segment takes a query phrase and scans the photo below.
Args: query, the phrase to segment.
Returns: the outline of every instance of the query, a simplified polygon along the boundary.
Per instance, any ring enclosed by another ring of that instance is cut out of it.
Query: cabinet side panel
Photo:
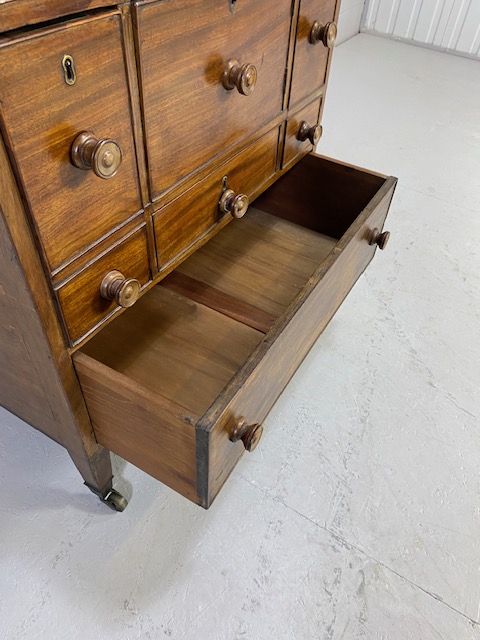
[[[5,223],[3,213],[0,209],[0,360],[1,364],[0,379],[0,404],[29,423],[33,424],[56,440],[61,441],[61,434],[46,394],[42,386],[42,372],[38,370],[35,360],[31,357],[28,344],[35,340],[41,330],[38,319],[32,305],[25,300],[28,296],[23,275],[19,267],[15,251]]]
[[[75,464],[86,482],[93,487],[103,488],[111,478],[111,466],[108,452],[98,445],[95,439],[90,420],[73,366],[59,323],[53,301],[35,245],[3,141],[0,136],[0,387],[0,403],[36,428],[66,447]]]

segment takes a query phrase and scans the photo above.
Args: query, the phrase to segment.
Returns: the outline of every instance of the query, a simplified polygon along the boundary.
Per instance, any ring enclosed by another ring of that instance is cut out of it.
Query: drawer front
[[[50,271],[57,270],[141,209],[131,118],[131,111],[125,66],[120,15],[114,13],[106,16],[84,19],[32,33],[6,45],[1,49],[2,63],[0,70],[0,111],[8,138]],[[71,160],[71,146],[80,133],[92,132],[88,139],[84,137],[78,147],[83,162],[92,166],[107,178],[98,177],[93,170],[74,166]],[[116,174],[108,178],[120,161],[121,152],[121,163]],[[100,140],[111,140],[115,143],[101,144]]]
[[[244,451],[242,442],[232,443],[229,434],[242,417],[248,424],[261,423],[312,346],[336,312],[354,284],[373,258],[377,246],[370,244],[374,230],[381,231],[389,209],[397,179],[388,178],[360,215],[352,223],[330,254],[251,357],[197,426],[197,442],[198,488],[201,504],[208,508]],[[333,166],[332,181],[338,178],[344,187],[355,189],[355,183],[349,179],[350,168],[311,154],[287,174],[287,180],[275,184],[257,204],[260,208],[282,214],[283,206],[285,215],[299,219],[317,209],[316,200],[317,187],[315,177],[326,161]],[[329,232],[335,233],[335,221],[331,221]],[[304,188],[302,197],[298,198],[298,187]],[[295,216],[295,207],[306,211]],[[364,173],[367,180],[370,174]]]
[[[101,295],[101,285],[106,275],[115,271],[124,275],[124,279],[136,279],[142,287],[150,281],[150,273],[147,254],[147,243],[146,230],[144,225],[110,250],[106,252],[57,289],[56,293],[61,308],[68,333],[72,343],[78,342],[82,337],[106,319],[118,312],[121,308],[115,299],[107,299]]]
[[[154,215],[154,224],[158,264],[160,272],[201,240],[226,218],[231,220],[231,215],[220,212],[219,201],[224,190],[224,177],[227,177],[227,187],[238,194],[245,194],[250,199],[255,195],[266,181],[274,175],[277,155],[278,130],[275,129],[229,161],[204,180],[166,206]]]
[[[316,145],[316,140],[321,134],[321,129],[319,126],[319,116],[321,101],[317,99],[311,104],[295,114],[289,117],[287,125],[282,167],[286,168],[296,159],[312,150]]]
[[[230,12],[230,3],[216,0],[172,0],[138,7],[138,30],[147,146],[152,196],[154,200],[164,191],[237,141],[246,136],[281,112],[289,37],[291,0],[243,0]],[[250,95],[242,95],[236,87],[228,91],[223,85],[224,72],[230,60],[237,60],[240,65],[254,65],[257,72],[256,87]]]
[[[290,100],[290,108],[294,107],[323,86],[326,80],[326,75],[329,56],[331,49],[321,41],[312,44],[312,29],[316,22],[323,27],[334,21],[336,0],[301,0],[299,19],[296,38],[295,51]]]

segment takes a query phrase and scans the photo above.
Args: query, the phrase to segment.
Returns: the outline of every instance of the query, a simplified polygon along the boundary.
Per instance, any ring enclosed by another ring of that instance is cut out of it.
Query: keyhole
[[[233,13],[235,10],[236,5],[237,1],[238,0],[230,0],[230,11]]]
[[[64,71],[64,75],[66,84],[71,85],[75,84],[76,80],[76,75],[74,62],[72,56],[68,55],[65,55],[62,60],[62,64]]]

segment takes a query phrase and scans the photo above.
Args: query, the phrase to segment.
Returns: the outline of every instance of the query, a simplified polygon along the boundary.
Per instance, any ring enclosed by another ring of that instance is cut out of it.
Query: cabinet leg
[[[110,454],[109,451],[99,446],[93,455],[87,456],[85,450],[78,455],[71,451],[69,453],[77,468],[80,472],[84,480],[85,485],[105,504],[113,510],[120,512],[126,508],[128,502],[120,493],[113,489],[112,483],[113,477]]]

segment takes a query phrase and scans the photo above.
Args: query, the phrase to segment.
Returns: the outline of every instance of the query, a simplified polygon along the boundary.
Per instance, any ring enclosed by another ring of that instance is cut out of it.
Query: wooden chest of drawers
[[[66,447],[89,488],[111,507],[121,511],[127,502],[113,489],[109,451],[114,451],[201,506],[208,507],[244,451],[253,451],[262,436],[262,423],[283,388],[374,255],[389,239],[383,228],[396,180],[310,153],[321,137],[321,118],[339,8],[335,0],[149,0],[113,5],[106,1],[33,3],[29,0],[8,0],[0,6],[0,244],[1,404]]]

